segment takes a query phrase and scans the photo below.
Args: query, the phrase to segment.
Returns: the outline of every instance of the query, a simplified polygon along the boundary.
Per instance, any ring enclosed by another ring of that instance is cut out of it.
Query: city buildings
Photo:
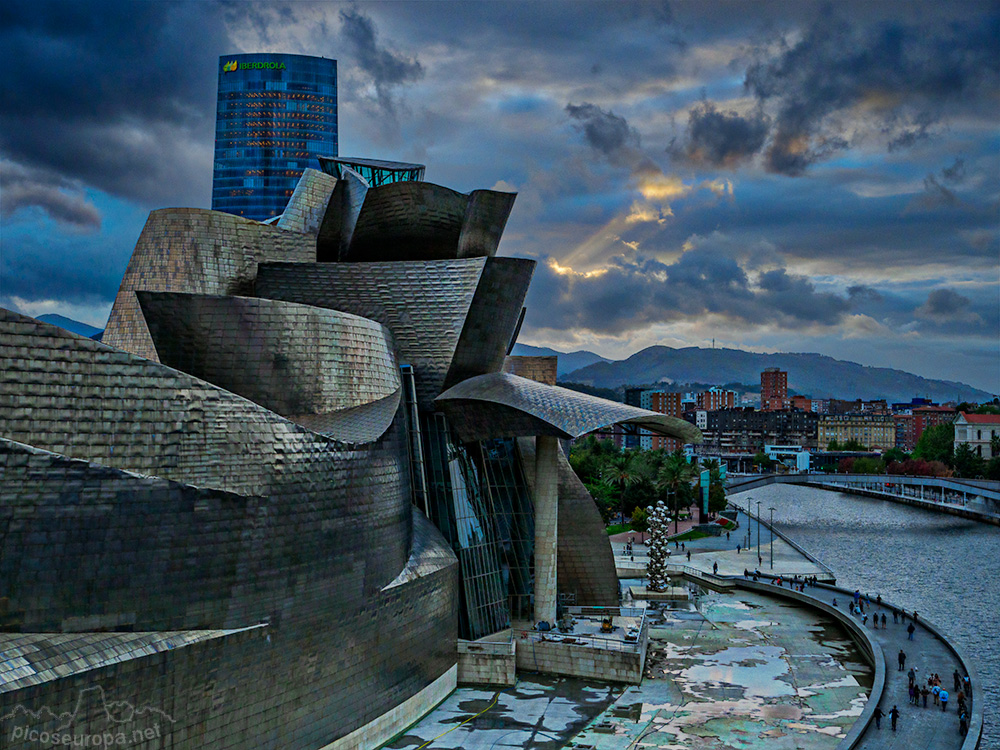
[[[282,214],[305,168],[316,168],[319,156],[338,156],[337,60],[302,55],[254,53],[222,56],[219,61],[212,209],[262,222]]]
[[[789,408],[787,376],[787,372],[783,371],[778,368],[774,367],[765,369],[761,374],[761,408],[765,411],[775,411]]]
[[[818,415],[817,438],[820,447],[825,448],[833,441],[842,444],[848,441],[854,441],[861,444],[867,450],[886,450],[896,446],[896,426],[892,416],[887,414],[872,414],[853,413],[849,414],[830,414]]]
[[[706,412],[702,450],[720,453],[755,453],[763,450],[767,444],[800,446],[807,449],[817,449],[817,424],[819,417],[813,413],[793,411],[758,411],[747,408],[738,408]]]
[[[733,409],[737,404],[737,392],[717,387],[713,387],[708,390],[698,393],[696,399],[696,405],[698,409],[703,409],[709,411],[715,411],[721,409]]]
[[[348,166],[339,177],[307,169],[274,225],[204,209],[161,209],[150,214],[122,280],[102,344],[0,309],[0,528],[0,721],[5,747],[27,750],[38,745],[16,726],[50,734],[70,715],[74,733],[90,737],[110,730],[175,748],[359,749],[380,746],[448,695],[458,681],[458,640],[494,635],[515,624],[556,621],[560,599],[584,605],[616,606],[618,587],[613,555],[597,508],[557,444],[618,422],[692,443],[701,437],[688,422],[516,376],[509,370],[546,374],[545,362],[503,365],[516,333],[535,261],[495,256],[514,195],[487,190],[464,194],[424,182],[398,181],[374,186]]]
[[[669,392],[661,391],[651,394],[649,410],[680,419],[684,417],[682,406],[682,394],[678,392]],[[684,444],[674,438],[667,437],[657,434],[650,436],[650,448],[666,450],[670,452],[681,449]]]
[[[962,445],[966,445],[977,455],[988,460],[1000,454],[995,447],[996,441],[1000,439],[1000,415],[988,414],[969,414],[961,411],[955,421],[955,435],[954,446],[956,450]]]
[[[894,413],[893,418],[896,425],[896,446],[908,452],[914,449],[925,429],[932,426],[951,423],[955,420],[957,412],[954,408],[934,405],[926,405],[912,408],[905,413]]]

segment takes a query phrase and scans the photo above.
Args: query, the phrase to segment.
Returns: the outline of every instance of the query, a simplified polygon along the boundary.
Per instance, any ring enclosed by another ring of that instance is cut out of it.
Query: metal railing
[[[635,628],[637,633],[635,640],[630,640],[598,634],[582,633],[564,633],[557,630],[546,631],[526,630],[514,630],[515,640],[526,642],[548,642],[587,646],[599,649],[641,654],[646,648],[647,636],[646,609],[638,607],[567,607],[567,614],[585,617],[629,617],[638,618],[639,622]]]

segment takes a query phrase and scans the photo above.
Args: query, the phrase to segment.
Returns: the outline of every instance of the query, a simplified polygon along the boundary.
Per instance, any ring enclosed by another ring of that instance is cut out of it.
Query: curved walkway
[[[880,607],[873,600],[866,610],[869,615],[868,631],[881,648],[885,660],[886,680],[879,706],[886,715],[879,730],[872,721],[855,746],[864,750],[897,749],[901,750],[962,748],[968,750],[975,747],[975,739],[981,731],[982,710],[976,711],[978,725],[970,719],[969,748],[963,748],[963,743],[967,738],[960,735],[956,693],[953,689],[953,672],[957,670],[963,677],[966,673],[964,665],[939,634],[918,618],[913,640],[909,640],[907,629],[912,620],[910,616],[893,623],[893,611],[900,612],[884,601]],[[932,697],[928,697],[928,707],[910,705],[908,695],[908,672],[911,667],[916,668],[917,683],[924,686],[930,674],[937,672],[950,695],[946,711],[934,705]],[[836,599],[838,607],[848,611],[853,597],[848,591],[824,584],[806,587],[803,593],[830,605]],[[900,712],[896,733],[892,731],[888,714],[895,704]],[[873,627],[873,616],[885,613],[887,622],[886,629]],[[898,656],[900,649],[906,654],[905,670],[898,670]]]

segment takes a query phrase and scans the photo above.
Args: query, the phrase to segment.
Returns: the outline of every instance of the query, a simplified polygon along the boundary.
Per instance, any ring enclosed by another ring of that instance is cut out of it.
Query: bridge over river
[[[1000,482],[957,478],[917,477],[890,475],[841,474],[804,472],[791,474],[730,475],[727,481],[727,493],[740,493],[775,484],[793,484],[887,499],[1000,526]]]

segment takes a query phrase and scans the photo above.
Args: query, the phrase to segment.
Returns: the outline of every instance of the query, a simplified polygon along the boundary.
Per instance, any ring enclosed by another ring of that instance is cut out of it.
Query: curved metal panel
[[[419,404],[428,406],[442,390],[486,264],[485,258],[441,261],[420,261],[389,263],[265,263],[259,267],[257,290],[258,296],[344,311],[377,321],[390,329],[396,344],[399,362],[413,365]]]
[[[690,442],[701,442],[701,433],[696,427],[683,420],[599,398],[556,386],[550,386],[506,373],[492,373],[471,378],[452,387],[435,399],[435,403],[448,417],[463,441],[481,440],[490,437],[510,437],[532,435],[552,435],[566,439],[578,437],[595,429],[617,423],[634,424],[658,433]]]
[[[248,400],[186,374],[8,311],[0,311],[0,437],[77,459],[97,462],[107,467],[247,497],[268,499],[271,505],[258,529],[263,533],[271,524],[297,521],[311,515],[314,528],[300,530],[298,540],[289,537],[265,551],[273,564],[313,545],[329,558],[338,544],[358,547],[356,556],[369,562],[357,590],[380,587],[399,573],[408,555],[410,539],[407,447],[399,419],[382,438],[364,449],[350,449],[291,422]]]
[[[396,182],[369,189],[358,217],[348,252],[342,259],[354,262],[365,262],[449,259],[473,257],[492,257],[495,253],[517,194],[486,190],[477,190],[470,194],[463,194],[448,188],[425,182]]]
[[[163,726],[164,740],[179,748],[204,748],[224,736],[235,747],[309,748],[329,744],[404,703],[455,666],[458,611],[457,563],[440,534],[422,519],[415,524],[407,485],[406,444],[399,420],[377,443],[351,450],[287,421],[252,402],[177,371],[7,311],[0,311],[0,554],[0,589],[6,599],[0,617],[0,650],[6,649],[7,631],[87,633],[64,643],[81,645],[91,656],[85,669],[0,694],[0,716],[17,706],[72,712],[80,694],[100,688],[113,700],[160,707],[187,706],[175,723]],[[263,625],[262,637],[214,639],[208,651],[173,648],[164,653],[110,654],[120,660],[105,667],[101,630],[192,631]],[[90,730],[89,713],[81,715],[73,731]],[[219,701],[218,675],[225,675],[225,700]],[[264,678],[277,689],[260,690]]]
[[[443,389],[470,377],[499,371],[518,323],[519,317],[535,265],[533,260],[513,258],[488,258],[464,323]]]
[[[516,198],[516,193],[509,193],[490,190],[475,190],[470,194],[461,232],[458,242],[457,257],[465,257],[494,256]]]
[[[346,260],[370,262],[457,258],[457,249],[469,197],[451,189],[425,182],[395,182],[368,190],[354,232]]]
[[[282,214],[276,223],[277,227],[282,230],[314,235],[318,233],[337,181],[336,178],[315,169],[306,169],[302,174]]]
[[[367,181],[350,168],[343,167],[324,214],[318,231],[316,260],[320,262],[334,262],[343,260],[347,255],[356,224],[369,187]]]
[[[187,208],[171,208],[151,212],[125,272],[102,339],[108,345],[156,361],[156,353],[135,296],[137,290],[184,292],[207,294],[247,294],[253,292],[258,262],[281,260],[304,262],[315,261],[315,236],[287,231],[221,212]]]
[[[295,422],[347,443],[368,442],[377,438],[390,426],[400,399],[401,380],[389,330],[375,321],[351,314],[299,304],[264,299],[169,293],[137,292],[160,362],[251,400]],[[377,410],[363,407],[380,401]],[[351,414],[334,414],[349,409]]]

